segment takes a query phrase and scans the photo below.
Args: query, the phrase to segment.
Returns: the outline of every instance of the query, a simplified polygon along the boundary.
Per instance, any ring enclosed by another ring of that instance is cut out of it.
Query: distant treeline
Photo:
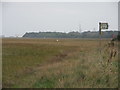
[[[73,32],[75,31],[67,33],[57,32],[32,32],[26,33],[22,36],[25,38],[99,38],[99,33],[97,30],[96,32],[94,31],[95,32],[91,31],[93,32],[89,31],[80,33],[78,32]],[[112,38],[114,34],[115,37],[119,36],[118,35],[118,31],[103,31],[101,37],[104,38]]]

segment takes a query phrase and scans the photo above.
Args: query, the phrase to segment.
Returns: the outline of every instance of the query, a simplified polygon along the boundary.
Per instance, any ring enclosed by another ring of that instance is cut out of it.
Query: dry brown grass
[[[11,87],[18,88],[22,87],[22,88],[26,87],[45,88],[84,88],[109,87],[118,87],[118,70],[117,57],[113,58],[112,62],[112,65],[106,63],[109,55],[105,50],[104,45],[109,41],[107,40],[102,40],[102,53],[100,57],[99,48],[99,42],[98,40],[94,40],[68,39],[60,39],[59,42],[56,42],[56,39],[3,39],[3,87]],[[101,61],[102,61],[103,64],[101,64]],[[111,72],[110,70],[111,67]],[[100,59],[101,56],[101,60]]]

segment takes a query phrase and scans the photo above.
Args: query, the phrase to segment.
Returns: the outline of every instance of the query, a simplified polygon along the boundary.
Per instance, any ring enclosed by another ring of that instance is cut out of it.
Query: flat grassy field
[[[9,39],[5,38],[7,39],[2,39],[2,78],[3,88],[117,88],[118,86],[118,55],[114,58],[112,58],[111,62],[107,64],[107,60],[108,60],[110,55],[109,50],[106,45],[109,41],[110,40],[102,40],[101,44],[102,43],[100,47],[99,40],[95,39],[96,40],[88,39],[57,39],[59,40],[57,43],[56,39],[25,39],[19,38],[13,39]],[[101,54],[100,53],[100,49],[101,47]],[[117,49],[117,44],[116,47]]]

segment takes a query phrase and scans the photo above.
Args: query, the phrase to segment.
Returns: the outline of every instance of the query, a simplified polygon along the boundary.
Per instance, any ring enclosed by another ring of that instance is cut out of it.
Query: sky
[[[62,32],[79,31],[79,27],[81,27],[81,31],[98,31],[98,23],[101,22],[108,22],[109,26],[109,30],[118,30],[118,3],[116,2],[2,2],[2,4],[0,4],[0,14],[0,18],[2,22],[0,22],[0,26],[2,27],[2,34],[0,31],[0,34],[7,36],[20,36],[20,37],[26,33],[27,32],[51,31]]]
[[[0,35],[2,35],[2,3],[0,3]]]

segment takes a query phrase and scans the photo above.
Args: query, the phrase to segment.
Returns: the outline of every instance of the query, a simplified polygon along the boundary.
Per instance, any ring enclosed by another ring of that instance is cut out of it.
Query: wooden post
[[[99,22],[99,48],[100,54],[100,58],[99,58],[102,63],[102,61],[101,58],[102,60],[101,55],[101,33],[102,35],[101,30],[101,22]]]

